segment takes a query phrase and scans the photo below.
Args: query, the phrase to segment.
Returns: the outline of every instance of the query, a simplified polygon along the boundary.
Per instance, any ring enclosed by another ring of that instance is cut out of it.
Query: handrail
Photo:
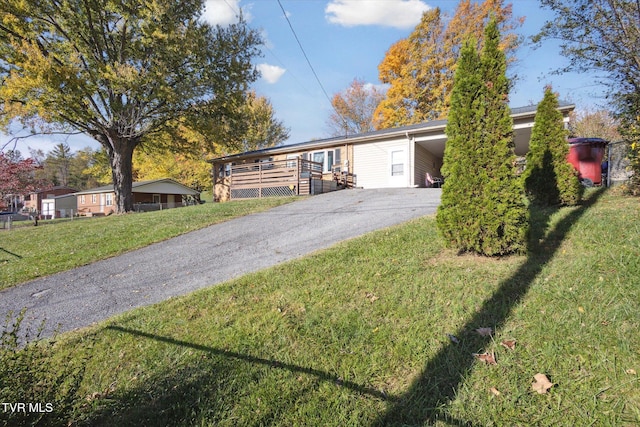
[[[270,195],[290,195],[313,194],[312,182],[322,182],[322,164],[300,158],[232,165],[230,169],[229,182],[230,193],[243,194],[239,198],[254,197],[263,197],[263,193]]]
[[[322,169],[323,165],[321,163],[303,159],[295,158],[297,159],[290,159],[270,161],[232,165],[230,171],[232,175],[242,173],[258,172],[268,170],[285,168],[290,169],[298,169],[302,172],[307,172],[309,171],[322,173]]]

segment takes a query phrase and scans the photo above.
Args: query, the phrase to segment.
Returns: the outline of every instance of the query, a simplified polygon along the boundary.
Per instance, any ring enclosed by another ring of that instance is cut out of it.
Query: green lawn
[[[261,211],[295,200],[290,198],[271,198],[235,201],[227,203],[207,203],[200,205],[154,212],[68,220],[40,221],[37,227],[20,225],[12,230],[0,230],[0,290],[28,280],[66,270],[119,254],[239,216]]]
[[[325,251],[180,298],[133,311],[83,331],[63,335],[54,343],[44,343],[18,353],[24,358],[4,370],[1,402],[38,400],[55,402],[53,413],[42,414],[41,423],[82,425],[349,426],[405,425],[474,426],[500,425],[575,426],[628,426],[640,424],[640,297],[640,204],[638,200],[593,191],[584,206],[553,211],[532,210],[534,224],[529,255],[498,259],[456,254],[443,248],[431,216],[351,240]],[[545,395],[532,390],[534,374],[545,374],[554,385]],[[496,365],[479,362],[472,353],[495,353]],[[32,421],[39,416],[13,415],[8,423]],[[513,350],[500,345],[504,340],[516,340]],[[492,328],[490,337],[477,333],[479,328]],[[0,421],[11,416],[0,412]]]

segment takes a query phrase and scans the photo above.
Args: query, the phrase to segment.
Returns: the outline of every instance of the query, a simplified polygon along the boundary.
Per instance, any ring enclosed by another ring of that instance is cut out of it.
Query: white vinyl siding
[[[366,188],[409,187],[412,171],[409,148],[409,142],[405,139],[382,142],[361,144],[354,145],[354,151],[353,172],[357,177],[357,186]],[[404,156],[404,161],[402,165],[396,164],[394,173],[398,174],[400,169],[402,169],[402,175],[398,175],[392,176],[392,155],[395,159]],[[400,150],[405,154],[391,154]]]
[[[414,183],[419,187],[425,187],[425,181],[426,173],[429,172],[433,177],[441,176],[440,170],[442,163],[442,161],[426,149],[419,144],[416,144],[415,148],[414,165]]]

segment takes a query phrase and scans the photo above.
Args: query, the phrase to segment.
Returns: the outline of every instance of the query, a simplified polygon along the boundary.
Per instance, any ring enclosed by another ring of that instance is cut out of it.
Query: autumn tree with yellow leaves
[[[437,7],[424,13],[420,22],[408,37],[397,42],[390,47],[378,68],[380,81],[389,85],[386,97],[378,106],[375,113],[376,128],[382,129],[423,122],[447,117],[450,106],[454,75],[463,42],[472,36],[477,42],[476,49],[481,50],[484,44],[483,30],[490,17],[495,18],[502,36],[499,48],[506,53],[508,58],[514,52],[520,41],[514,30],[523,24],[524,18],[513,18],[511,5],[505,5],[502,0],[485,0],[482,4],[465,0],[460,2],[450,21]]]
[[[137,149],[145,144],[151,150],[160,134],[172,134],[171,144],[188,144],[179,128],[190,128],[207,137],[207,141],[230,141],[238,130],[243,134],[245,125],[241,112],[248,86],[259,76],[251,60],[259,53],[260,36],[257,31],[250,29],[243,20],[227,27],[213,27],[202,19],[204,0],[101,0],[70,0],[62,2],[5,0],[0,3],[0,126],[7,131],[15,122],[41,133],[52,131],[83,132],[99,142],[109,158],[117,212],[133,211],[132,183],[133,179],[132,157]]]
[[[147,180],[163,178],[171,178],[189,187],[199,191],[211,189],[211,164],[207,162],[207,158],[277,146],[288,138],[289,130],[275,116],[274,110],[268,99],[257,95],[253,90],[246,93],[246,102],[239,110],[242,119],[244,132],[235,132],[234,137],[226,141],[210,141],[207,136],[188,126],[177,126],[174,132],[168,132],[157,136],[151,144],[145,145],[133,155],[133,175],[136,180]],[[223,135],[230,135],[231,131],[222,131]],[[177,145],[180,141],[185,146]]]

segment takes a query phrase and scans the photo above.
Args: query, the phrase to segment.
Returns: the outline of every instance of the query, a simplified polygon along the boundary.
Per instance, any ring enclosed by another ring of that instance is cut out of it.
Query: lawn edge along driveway
[[[127,253],[0,291],[0,316],[26,309],[24,325],[35,330],[44,319],[43,337],[51,336],[56,329],[60,332],[81,328],[134,308],[159,302],[306,255],[369,232],[435,213],[440,200],[441,191],[437,189],[398,189],[344,190],[321,195],[221,223]]]

